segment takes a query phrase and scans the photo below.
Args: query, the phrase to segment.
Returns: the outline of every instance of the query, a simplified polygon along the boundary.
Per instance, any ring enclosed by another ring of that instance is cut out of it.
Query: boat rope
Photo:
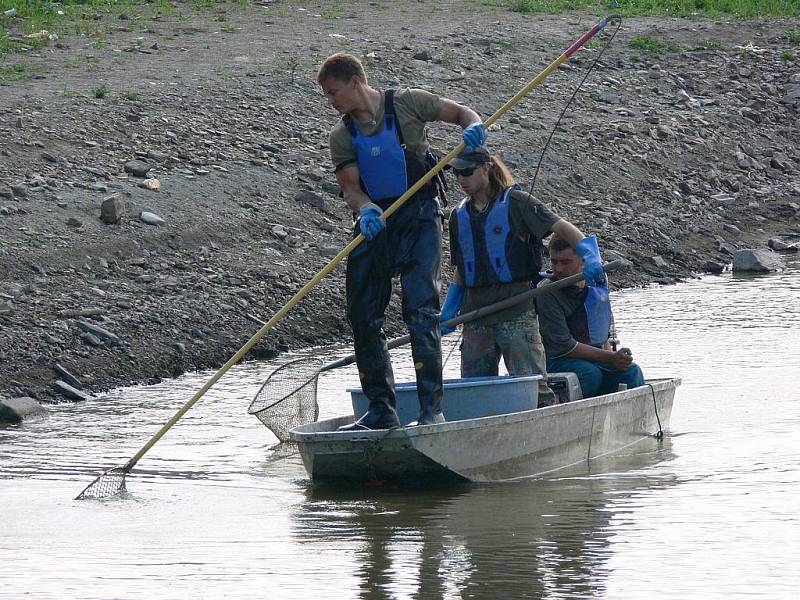
[[[614,39],[621,27],[622,19],[617,20],[617,26],[606,43],[600,51],[597,57],[593,60],[584,76],[565,105],[551,131],[542,151],[536,167],[529,191],[529,195],[532,195],[533,191],[540,168],[552,138],[567,110],[590,74]]]
[[[653,384],[647,383],[646,384],[650,388],[653,400],[654,406],[654,410],[658,425],[658,431],[655,435],[656,439],[661,440],[663,439],[663,432],[658,412],[656,397]]]

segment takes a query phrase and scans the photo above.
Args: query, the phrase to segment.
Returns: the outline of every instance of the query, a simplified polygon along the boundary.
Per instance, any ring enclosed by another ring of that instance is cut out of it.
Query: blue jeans
[[[617,391],[620,383],[625,383],[630,388],[638,387],[644,385],[644,379],[641,369],[634,362],[626,370],[618,370],[608,363],[601,363],[571,358],[547,359],[547,369],[548,373],[563,372],[574,372],[577,376],[581,386],[583,397],[587,398]]]

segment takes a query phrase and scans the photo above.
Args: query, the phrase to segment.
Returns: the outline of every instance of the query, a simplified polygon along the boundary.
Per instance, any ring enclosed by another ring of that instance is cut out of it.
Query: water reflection
[[[609,523],[617,515],[611,504],[640,493],[676,485],[679,478],[663,466],[656,472],[650,472],[648,467],[674,459],[670,437],[660,443],[653,441],[650,449],[615,460],[613,465],[623,472],[601,470],[612,465],[611,461],[593,467],[594,472],[581,477],[495,485],[465,484],[455,487],[409,489],[392,487],[361,486],[339,489],[320,486],[308,486],[305,500],[293,512],[293,533],[299,543],[324,547],[332,545],[356,554],[359,597],[371,600],[405,597],[424,599],[445,597],[507,599],[553,597],[587,597],[603,590],[602,569],[610,555],[609,544],[615,534]]]
[[[620,333],[650,377],[681,376],[671,421],[672,437],[636,455],[593,465],[593,472],[570,478],[413,491],[371,487],[334,491],[311,488],[299,457],[288,448],[274,447],[276,439],[245,409],[275,364],[247,364],[235,367],[140,462],[129,481],[130,497],[114,502],[76,502],[71,499],[102,470],[125,462],[211,375],[192,374],[155,386],[118,390],[84,403],[55,406],[47,418],[0,430],[0,597],[74,598],[286,598],[552,598],[601,597],[637,600],[656,589],[662,598],[796,597],[799,588],[800,518],[796,507],[800,488],[800,397],[797,387],[800,262],[795,258],[793,270],[756,278],[710,277],[675,286],[625,291],[614,296]],[[326,372],[319,382],[322,419],[350,411],[347,389],[358,379],[354,368]],[[413,367],[406,353],[395,359],[397,380],[413,379]],[[450,360],[448,375],[458,373],[458,353]]]

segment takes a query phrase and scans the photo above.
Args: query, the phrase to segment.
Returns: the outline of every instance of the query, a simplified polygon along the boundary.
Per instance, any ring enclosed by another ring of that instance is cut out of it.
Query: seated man
[[[577,285],[569,286],[538,297],[536,301],[541,333],[547,357],[546,364],[548,372],[575,372],[579,380],[584,398],[605,394],[617,391],[621,382],[631,388],[645,385],[641,369],[633,362],[631,350],[625,347],[615,351],[609,349],[608,339],[612,315],[607,286],[588,287],[582,282]],[[579,273],[583,267],[583,262],[565,240],[554,234],[548,246],[553,270],[552,280],[557,280]]]

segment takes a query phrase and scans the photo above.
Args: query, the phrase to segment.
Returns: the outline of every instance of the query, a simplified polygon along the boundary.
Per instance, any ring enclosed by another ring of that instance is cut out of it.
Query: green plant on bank
[[[672,42],[665,42],[653,36],[645,35],[637,35],[628,42],[629,47],[649,53],[654,54],[662,54],[666,52],[676,52],[680,51],[680,47]]]
[[[108,96],[109,90],[105,83],[101,83],[101,84],[92,90],[94,98],[99,99],[103,99]]]
[[[441,64],[446,67],[451,68],[455,67],[455,52],[451,48],[447,48],[443,50],[441,58]]]
[[[223,33],[235,33],[238,31],[235,27],[228,25],[221,27],[220,30]]]
[[[20,239],[20,244],[28,245],[32,247],[38,247],[42,246],[42,241],[35,237],[26,235]]]
[[[329,6],[328,6],[323,10],[321,12],[322,17],[328,19],[339,19],[343,17],[343,4],[339,1],[335,1]]]
[[[27,79],[28,75],[28,63],[22,61],[10,66],[0,65],[0,84],[5,84],[16,81]]]
[[[123,97],[125,100],[134,102],[139,100],[141,96],[140,93],[132,90],[128,90],[123,93]]]
[[[525,14],[538,14],[542,13],[559,14],[576,10],[590,10],[599,14],[612,12],[628,16],[672,16],[687,17],[702,16],[709,17],[726,16],[744,19],[767,16],[790,17],[800,16],[800,3],[795,0],[506,0],[501,4],[513,11]],[[483,4],[496,6],[499,0],[484,0]]]
[[[60,36],[72,34],[101,37],[108,32],[107,23],[109,19],[116,19],[124,13],[129,19],[146,21],[167,16],[183,21],[190,19],[193,12],[208,13],[220,7],[219,0],[60,0],[56,2],[37,0],[0,0],[0,55],[17,53],[39,48],[51,42],[50,36],[25,37],[43,31]],[[252,4],[254,0],[231,0],[238,8]]]
[[[794,52],[790,50],[786,50],[782,52],[780,56],[782,60],[787,61],[795,61],[797,58]]]
[[[800,44],[800,32],[793,29],[789,29],[784,36],[787,42],[791,44]]]

